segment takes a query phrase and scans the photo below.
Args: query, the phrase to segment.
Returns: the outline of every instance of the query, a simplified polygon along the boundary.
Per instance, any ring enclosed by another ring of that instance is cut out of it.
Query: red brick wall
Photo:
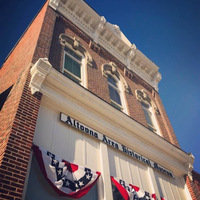
[[[192,174],[193,180],[189,180],[191,179],[188,177],[186,177],[186,180],[187,186],[189,190],[191,196],[193,200],[200,200],[200,174],[196,173],[198,172],[192,171]]]
[[[159,123],[160,128],[162,131],[163,137],[167,140],[171,142],[173,144],[178,147],[180,147],[180,146],[177,139],[172,126],[165,110],[159,95],[158,93],[155,93],[155,101],[157,105],[160,112],[160,116],[157,116],[157,119]]]
[[[39,93],[33,96],[30,91],[29,85],[30,79],[30,75],[29,71],[32,63],[36,61],[40,57],[48,57],[49,54],[55,19],[55,12],[53,12],[51,8],[47,7],[48,3],[47,2],[16,46],[4,64],[0,72],[0,86],[1,84],[0,93],[12,84],[14,85],[11,91],[11,94],[5,103],[0,113],[1,129],[0,154],[0,199],[21,199],[23,191],[30,154],[32,143],[34,133],[41,99],[41,94]]]
[[[30,154],[30,149],[31,151],[33,137],[40,103],[41,94],[33,96],[30,92],[28,87],[30,79],[30,74],[27,78],[27,73],[25,73],[23,77],[22,83],[20,84],[23,91],[12,126],[6,146],[5,152],[2,161],[0,168],[0,199],[21,199],[23,191],[24,185]],[[24,86],[24,81],[26,82]]]
[[[13,50],[3,65],[0,71],[0,94],[5,90],[12,85],[14,85],[11,91],[11,95],[5,103],[0,113],[0,119],[1,123],[0,132],[2,138],[6,137],[6,136],[10,129],[12,125],[13,121],[19,102],[22,91],[21,86],[19,89],[18,85],[21,79],[21,75],[28,69],[30,68],[31,62],[36,45],[38,39],[44,16],[46,8],[46,6],[44,6],[40,13],[18,43]]]
[[[198,191],[200,192],[200,178],[200,174],[194,171],[192,173],[194,182],[196,185],[198,189]],[[200,196],[200,194],[199,192],[199,198]]]

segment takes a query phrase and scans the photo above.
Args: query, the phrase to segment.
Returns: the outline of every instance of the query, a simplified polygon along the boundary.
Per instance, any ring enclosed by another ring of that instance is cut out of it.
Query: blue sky
[[[159,85],[159,92],[168,115],[182,149],[187,152],[192,152],[195,157],[194,169],[200,173],[200,89],[200,0],[128,0],[124,1],[104,0],[99,1],[91,0],[85,0],[89,5],[96,10],[98,14],[105,17],[107,21],[113,24],[117,24],[129,40],[136,45],[139,50],[141,51],[158,66],[163,77]],[[4,60],[12,48],[24,31],[44,2],[44,0],[13,0],[11,1],[5,1],[1,4],[0,11],[0,44],[1,48],[0,55],[0,67]]]

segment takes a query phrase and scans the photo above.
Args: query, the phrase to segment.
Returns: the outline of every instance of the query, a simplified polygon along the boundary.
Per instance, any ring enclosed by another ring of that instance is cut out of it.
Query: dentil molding
[[[112,24],[106,21],[105,17],[99,15],[88,5],[82,0],[50,0],[49,5],[55,10],[60,13],[71,21],[83,31],[90,37],[91,37],[94,42],[98,44],[104,48],[114,56],[121,62],[130,70],[134,72],[154,88],[158,91],[158,84],[162,77],[157,66],[140,51],[136,48],[135,44],[132,44],[126,37],[120,29],[120,27]]]

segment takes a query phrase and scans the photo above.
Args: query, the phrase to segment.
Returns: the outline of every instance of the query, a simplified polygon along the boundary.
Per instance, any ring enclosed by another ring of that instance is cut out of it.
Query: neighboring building
[[[191,195],[192,199],[199,200],[200,200],[200,174],[194,171],[192,171],[192,178],[187,177],[186,182]]]
[[[146,199],[155,199],[155,193],[157,199],[180,200],[187,200],[198,199],[192,192],[191,187],[187,187],[186,181],[192,183],[191,175],[194,159],[192,155],[184,152],[179,145],[158,93],[158,84],[161,79],[158,67],[141,52],[125,37],[118,26],[109,23],[82,0],[51,0],[46,3],[8,56],[0,71],[0,122],[0,199],[63,199],[54,190],[61,194],[68,193],[73,197],[79,197],[85,192],[89,192],[80,199],[97,199],[102,200],[121,199],[127,195],[134,195],[128,189],[135,192],[140,197],[146,195]],[[57,157],[50,154],[44,156],[38,147],[50,152],[70,163],[56,161]],[[84,177],[75,173],[81,169],[85,170],[84,179],[78,179],[75,183],[72,176]],[[45,176],[52,180],[56,177],[55,184],[45,180]],[[91,188],[87,186],[86,179],[93,183]],[[49,163],[41,159],[49,159]],[[41,168],[37,164],[36,157]]]

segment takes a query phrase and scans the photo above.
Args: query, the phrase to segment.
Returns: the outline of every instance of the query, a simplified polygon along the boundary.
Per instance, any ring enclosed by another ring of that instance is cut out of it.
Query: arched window
[[[150,105],[143,102],[142,103],[141,102],[142,106],[145,116],[146,120],[150,130],[154,131],[155,132],[156,132],[155,123],[154,123],[152,114],[151,107]]]
[[[160,135],[160,133],[156,119],[154,113],[158,113],[158,109],[154,103],[149,97],[145,91],[143,90],[136,90],[136,96],[137,98],[141,103],[144,113],[148,126],[149,129],[154,132]]]
[[[121,94],[121,92],[119,88],[119,82],[114,79],[111,75],[108,75],[107,81],[108,79],[109,92],[111,101],[111,105],[112,105],[116,108],[120,110],[122,110]]]
[[[86,75],[87,73],[87,66],[88,66],[92,67],[92,63],[93,61],[91,56],[87,50],[83,47],[78,39],[74,37],[74,38],[71,37],[65,34],[61,34],[59,37],[60,41],[60,44],[64,47],[63,66],[62,70],[63,74],[77,83],[87,87]]]
[[[67,47],[65,47],[64,56],[63,73],[69,78],[73,80],[77,83],[81,84],[83,71],[82,68],[83,61],[84,57],[71,49]]]
[[[125,101],[124,92],[129,92],[129,88],[123,77],[121,75],[117,70],[117,66],[113,62],[109,62],[111,63],[105,64],[102,67],[102,71],[103,75],[107,78],[109,91],[110,98],[110,102],[112,106],[119,110],[124,112],[127,113],[127,110],[125,105]]]

